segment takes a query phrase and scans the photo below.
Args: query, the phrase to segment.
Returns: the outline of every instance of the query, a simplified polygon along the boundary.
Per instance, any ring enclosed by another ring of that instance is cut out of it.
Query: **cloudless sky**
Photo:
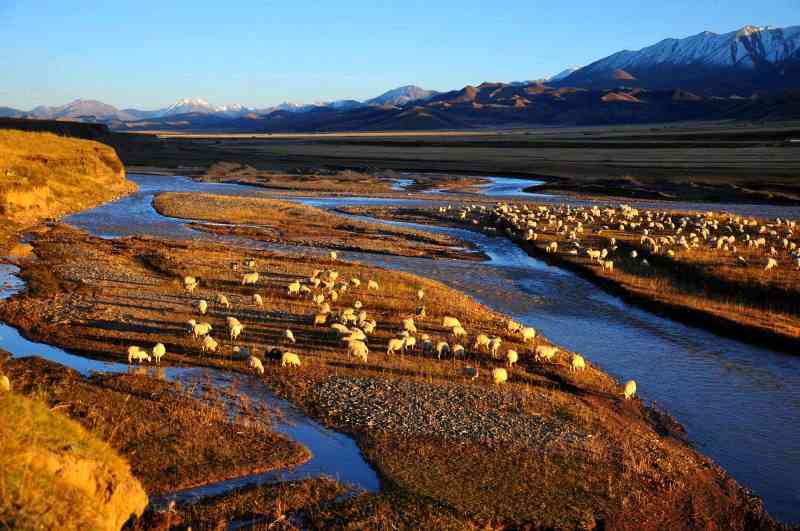
[[[622,49],[638,49],[668,37],[684,37],[708,30],[723,34],[748,24],[784,26],[800,24],[800,0],[677,0],[657,1],[535,0],[475,1],[471,0],[333,1],[133,1],[60,1],[0,0],[0,105],[26,110],[40,104],[62,104],[77,98],[97,99],[122,108],[154,109],[164,107],[183,97],[202,97],[216,104],[239,103],[259,108],[287,101],[305,102],[349,98],[363,100],[400,85],[415,84],[435,90],[449,90],[484,81],[508,81],[540,78],[574,65],[584,65]]]

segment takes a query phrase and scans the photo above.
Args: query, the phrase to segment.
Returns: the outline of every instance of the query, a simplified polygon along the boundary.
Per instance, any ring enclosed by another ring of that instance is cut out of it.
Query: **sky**
[[[800,0],[670,0],[666,2],[573,0],[569,1],[507,0],[501,2],[463,0],[343,1],[177,1],[30,1],[0,0],[0,73],[0,105],[26,110],[40,104],[57,105],[79,98],[96,99],[122,108],[159,109],[181,98],[201,97],[215,104],[240,103],[257,109],[285,101],[306,102],[340,99],[367,99],[399,85],[416,84],[428,89],[449,90],[486,81],[512,81],[542,78],[574,65],[584,65],[622,49],[638,49],[668,37],[685,37],[708,30],[723,34],[748,24],[782,26],[800,24]]]

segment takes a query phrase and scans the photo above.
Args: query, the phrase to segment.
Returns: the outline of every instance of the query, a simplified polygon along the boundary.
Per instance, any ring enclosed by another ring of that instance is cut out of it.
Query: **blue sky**
[[[80,97],[100,100],[121,107],[160,108],[184,97],[202,97],[217,104],[236,103],[259,107],[290,101],[313,101],[346,98],[365,99],[406,83],[444,91],[486,81],[507,81],[538,78],[574,65],[583,65],[621,49],[637,49],[668,37],[684,37],[708,30],[723,33],[747,24],[784,26],[800,24],[800,0],[672,0],[665,2],[572,0],[567,2],[530,0],[497,2],[465,0],[342,1],[317,2],[279,1],[182,2],[177,0],[88,2],[0,0],[0,32],[2,36],[0,104],[26,110],[38,104],[61,104]]]

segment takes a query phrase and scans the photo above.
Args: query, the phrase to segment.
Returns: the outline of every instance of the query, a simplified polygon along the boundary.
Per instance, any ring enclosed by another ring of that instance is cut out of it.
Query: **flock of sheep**
[[[504,366],[497,366],[491,369],[490,378],[497,385],[509,380],[509,371],[525,355],[540,363],[553,362],[559,352],[558,347],[537,342],[537,330],[511,320],[506,323],[507,336],[521,343],[529,352],[524,353],[512,348],[502,349],[503,337],[477,333],[471,341],[467,331],[457,317],[443,315],[438,327],[427,314],[424,289],[420,288],[414,293],[413,313],[398,316],[396,322],[388,323],[381,327],[396,334],[387,341],[386,356],[418,354],[443,359],[466,360],[468,347],[473,355],[485,355],[494,362],[503,362]],[[379,324],[368,312],[363,302],[357,298],[349,305],[345,305],[343,295],[351,290],[357,294],[365,287],[367,292],[380,292],[381,286],[374,278],[363,282],[359,277],[344,278],[335,268],[315,269],[308,278],[293,280],[286,285],[286,298],[309,299],[317,310],[309,318],[309,323],[316,327],[324,326],[339,339],[347,355],[365,364],[370,356],[369,339],[377,330]],[[198,316],[188,321],[188,331],[199,343],[202,353],[216,353],[221,343],[211,335],[216,333],[211,323],[202,320],[209,310],[209,302],[203,298],[193,302],[193,310]],[[278,362],[283,367],[300,367],[302,362],[298,354],[275,348],[265,349],[265,358]],[[264,373],[264,363],[248,347],[236,345],[232,349],[239,360],[246,361],[247,367],[260,374]],[[226,315],[228,339],[232,345],[238,342],[246,327],[233,315]],[[241,276],[241,285],[257,288],[261,277],[256,270],[256,263],[251,258],[243,265],[251,270]],[[151,354],[137,346],[129,346],[128,351],[128,363],[151,361]],[[587,367],[585,357],[573,353],[568,361],[571,372],[582,371]],[[230,314],[235,313],[225,293],[217,293],[213,301],[218,308]],[[183,288],[192,295],[200,284],[195,276],[184,276]],[[481,375],[477,366],[467,366],[462,369],[463,376],[475,381]],[[158,364],[166,352],[164,345],[159,343],[152,348],[152,356]],[[632,398],[636,391],[636,383],[630,380],[625,387],[624,398]],[[287,328],[283,334],[284,343],[296,344],[295,332]],[[263,306],[263,297],[257,293],[249,293],[252,303],[259,307]],[[330,263],[335,263],[338,257],[335,252],[330,252]],[[423,323],[430,333],[421,331]]]
[[[603,270],[613,271],[615,260],[633,260],[648,268],[653,256],[664,256],[673,259],[693,250],[707,250],[737,266],[759,265],[765,271],[789,267],[800,270],[800,250],[794,232],[797,228],[795,221],[778,218],[771,222],[725,213],[706,213],[680,214],[657,210],[642,210],[623,204],[615,208],[598,206],[572,207],[568,205],[536,207],[499,203],[493,207],[475,204],[456,209],[451,206],[439,207],[439,213],[482,228],[489,232],[503,231],[513,239],[528,241],[558,239],[565,242],[561,252],[576,256],[582,254],[600,265]],[[614,231],[638,244],[639,250],[634,249],[622,256],[616,237],[607,238],[608,245],[597,249],[585,244],[587,234],[601,235]],[[559,242],[550,240],[545,247],[546,253],[559,253]]]

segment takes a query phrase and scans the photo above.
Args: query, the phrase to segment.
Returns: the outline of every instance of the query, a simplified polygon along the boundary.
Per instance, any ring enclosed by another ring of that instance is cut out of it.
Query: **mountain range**
[[[666,39],[636,51],[624,50],[581,67],[572,67],[546,79],[505,83],[487,83],[439,93],[412,85],[397,88],[365,101],[341,100],[307,104],[287,103],[264,108],[250,108],[240,105],[214,105],[203,99],[184,99],[159,110],[119,109],[95,100],[78,100],[59,107],[41,106],[26,112],[0,106],[0,116],[102,122],[117,130],[163,129],[249,131],[305,131],[464,128],[546,124],[635,123],[692,119],[748,118],[785,118],[798,116],[796,89],[800,88],[800,25],[782,28],[748,26],[722,35],[707,31],[682,39]]]

